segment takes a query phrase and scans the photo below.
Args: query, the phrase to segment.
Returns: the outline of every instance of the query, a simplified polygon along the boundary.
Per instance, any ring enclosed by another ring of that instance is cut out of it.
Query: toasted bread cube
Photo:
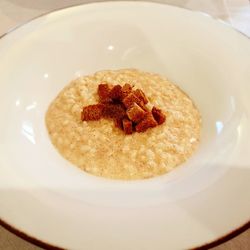
[[[145,104],[149,103],[148,102],[148,98],[147,100],[146,96],[142,90],[138,89],[137,88],[134,92],[135,95]]]
[[[133,130],[132,121],[130,121],[130,120],[126,118],[122,120],[123,128],[123,129],[126,135],[127,134],[132,134]]]
[[[114,123],[115,127],[119,128],[119,129],[123,130],[123,124],[122,119],[114,119]]]
[[[83,108],[81,115],[81,120],[84,121],[98,120],[101,119],[103,110],[103,105],[101,104],[94,104],[96,105],[91,105],[84,107]]]
[[[165,114],[162,112],[163,111],[155,107],[152,108],[152,113],[154,118],[160,126],[162,124],[165,122],[166,118]]]
[[[137,124],[135,128],[136,130],[136,132],[145,132],[148,128],[152,128],[158,125],[158,124],[154,118],[151,112],[148,112],[143,119],[144,120],[142,120]]]
[[[119,85],[115,85],[111,90],[109,93],[109,97],[114,101],[118,101],[122,100],[122,87]]]
[[[126,112],[129,119],[133,122],[137,123],[143,119],[146,114],[146,113],[138,104],[134,103],[127,109],[127,111]]]
[[[126,111],[125,107],[121,104],[104,104],[103,111],[103,116],[107,118],[111,118],[120,119],[124,118],[126,115]]]
[[[125,97],[122,101],[125,107],[128,108],[134,103],[138,104],[140,106],[144,106],[143,102],[132,92],[130,94]]]
[[[103,84],[99,84],[98,87],[98,91],[99,101],[102,103],[107,103],[112,102],[112,100],[109,96],[110,90],[111,90],[111,86],[110,85],[106,83],[101,83]]]
[[[122,99],[123,99],[132,92],[132,86],[130,84],[126,83],[122,88],[121,93],[122,91],[121,98]]]

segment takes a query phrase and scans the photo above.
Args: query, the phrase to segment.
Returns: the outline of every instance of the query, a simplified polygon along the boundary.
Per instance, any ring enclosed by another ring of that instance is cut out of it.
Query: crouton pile
[[[115,126],[123,130],[125,134],[131,134],[134,132],[145,132],[147,129],[155,127],[165,122],[166,117],[162,111],[158,108],[154,107],[150,110],[147,106],[148,100],[144,92],[140,89],[133,90],[133,86],[127,83],[122,86],[120,85],[111,85],[107,83],[102,83],[98,85],[98,91],[99,103],[83,107],[81,115],[81,121],[94,121],[98,120],[102,118],[113,119]]]

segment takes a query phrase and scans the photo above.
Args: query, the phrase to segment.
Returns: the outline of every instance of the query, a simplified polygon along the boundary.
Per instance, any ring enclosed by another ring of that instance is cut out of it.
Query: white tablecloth
[[[191,9],[205,12],[217,18],[219,18],[229,23],[234,27],[250,37],[250,0],[164,0],[157,2],[163,2]],[[37,16],[55,9],[78,4],[89,2],[89,0],[0,0],[0,35],[6,32],[17,25]],[[7,231],[0,226],[0,250],[18,250],[29,249],[38,250],[39,248],[28,243]],[[235,238],[215,248],[217,250],[250,250],[250,229],[242,234]]]

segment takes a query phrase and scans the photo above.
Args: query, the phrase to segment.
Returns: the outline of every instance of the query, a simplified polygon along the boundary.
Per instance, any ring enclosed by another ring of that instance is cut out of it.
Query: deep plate
[[[44,242],[61,247],[75,249],[183,249],[196,247],[212,241],[228,233],[249,221],[250,201],[250,136],[249,127],[250,103],[249,99],[250,87],[250,41],[229,27],[200,14],[165,5],[139,2],[106,2],[75,7],[55,12],[39,18],[23,26],[0,40],[0,111],[2,115],[0,126],[0,218],[21,231]],[[198,151],[192,159],[171,173],[163,176],[143,181],[124,182],[106,180],[89,175],[79,170],[63,159],[51,144],[45,127],[44,116],[48,105],[58,92],[69,81],[81,74],[88,74],[103,69],[129,68],[133,67],[162,74],[175,82],[191,96],[201,111],[203,121],[202,142]]]

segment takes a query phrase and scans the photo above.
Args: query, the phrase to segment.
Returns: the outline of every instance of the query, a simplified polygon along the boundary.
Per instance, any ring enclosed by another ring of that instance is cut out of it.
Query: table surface
[[[250,37],[250,0],[164,0],[160,1],[194,10],[205,12],[215,17],[223,20],[229,23],[234,27]],[[28,20],[37,16],[55,9],[83,3],[92,2],[89,0],[36,0],[0,0],[0,35],[6,32],[17,25],[28,21]],[[41,249],[21,239],[0,226],[0,250],[37,250]],[[250,228],[248,230],[236,237],[212,249],[215,250],[250,250]]]

